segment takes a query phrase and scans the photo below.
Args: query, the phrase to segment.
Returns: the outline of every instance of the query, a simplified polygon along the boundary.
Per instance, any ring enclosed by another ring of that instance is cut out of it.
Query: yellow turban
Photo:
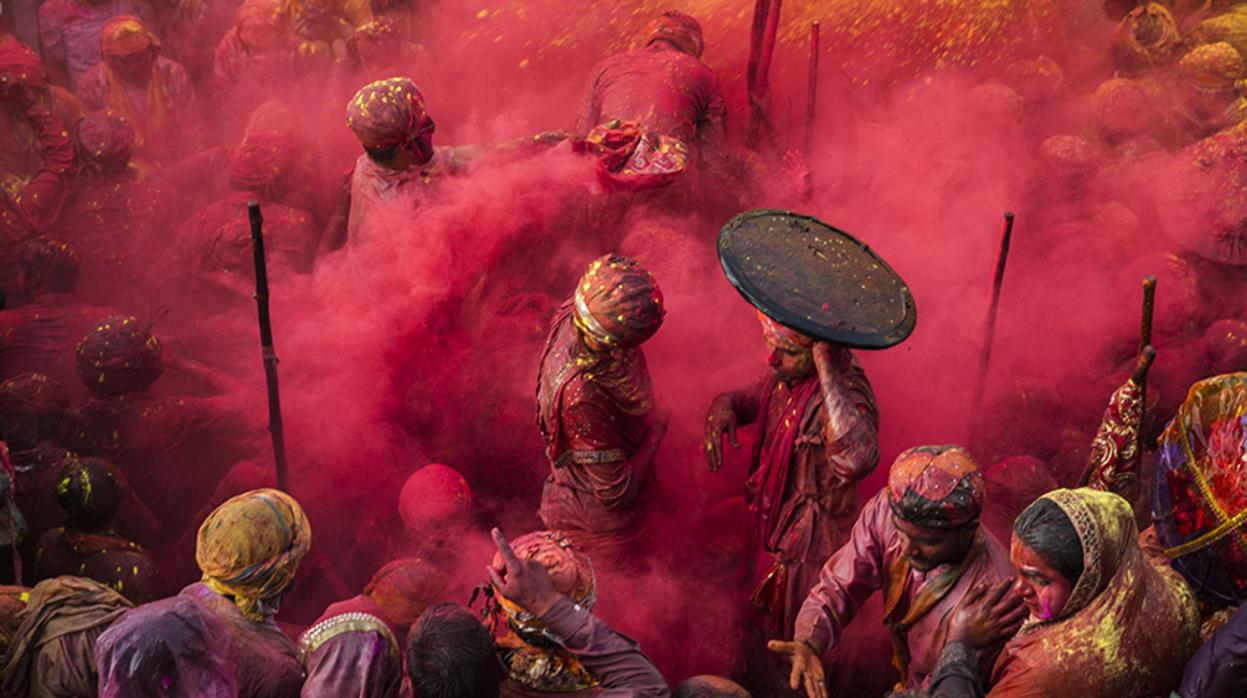
[[[196,560],[203,574],[203,582],[220,594],[231,597],[246,617],[259,622],[267,616],[263,603],[277,598],[288,589],[302,560],[311,545],[310,523],[297,501],[285,493],[274,489],[257,489],[237,496],[225,502],[207,517],[198,531]]]

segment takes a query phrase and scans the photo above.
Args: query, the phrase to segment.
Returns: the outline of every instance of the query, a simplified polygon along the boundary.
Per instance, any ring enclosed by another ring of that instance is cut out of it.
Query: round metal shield
[[[754,210],[737,215],[720,230],[717,245],[721,265],[730,283],[754,306],[777,322],[815,338],[855,348],[880,349],[896,345],[911,335],[916,323],[916,306],[908,286],[880,256],[852,236],[809,216],[779,210]]]

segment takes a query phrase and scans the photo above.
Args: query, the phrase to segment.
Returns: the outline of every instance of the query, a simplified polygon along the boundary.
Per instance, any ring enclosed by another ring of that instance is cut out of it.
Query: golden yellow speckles
[[[475,17],[482,20],[488,18],[491,12],[487,9],[481,9],[476,13]]]

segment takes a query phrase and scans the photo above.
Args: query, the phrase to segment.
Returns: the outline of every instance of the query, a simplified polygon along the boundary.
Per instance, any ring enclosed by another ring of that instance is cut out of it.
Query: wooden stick
[[[774,146],[774,127],[769,112],[769,73],[776,42],[781,4],[781,0],[756,0],[751,36],[751,48],[747,72],[747,90],[751,109],[748,130],[749,145],[756,150],[763,137]]]
[[[974,395],[974,413],[978,412],[982,405],[989,368],[1000,297],[1007,260],[1009,252],[1014,221],[1014,213],[1004,212],[1004,226],[999,249],[985,331]]]
[[[251,200],[248,204],[248,212],[251,231],[256,282],[256,299],[263,362],[265,371],[269,410],[269,429],[272,439],[276,472],[277,488],[288,492],[287,466],[277,369],[278,359],[274,351],[269,306],[269,290],[262,227],[263,219],[259,203]]]
[[[1150,350],[1151,356],[1146,363],[1149,367],[1155,356],[1155,351],[1152,347],[1152,337],[1155,294],[1157,283],[1156,276],[1148,275],[1142,281],[1143,294],[1141,318],[1139,353],[1145,356]],[[1137,372],[1134,378],[1140,388],[1141,412],[1137,450],[1141,459],[1145,451],[1146,438],[1145,433],[1147,422],[1147,372],[1145,368],[1141,373]]]
[[[818,85],[820,48],[820,23],[816,21],[811,23],[809,73],[808,78],[806,120],[804,148],[807,154],[812,150],[816,115],[817,89]]]

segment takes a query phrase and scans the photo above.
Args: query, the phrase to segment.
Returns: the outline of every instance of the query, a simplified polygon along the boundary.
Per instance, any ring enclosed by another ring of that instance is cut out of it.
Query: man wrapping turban
[[[259,696],[297,696],[304,679],[295,646],[272,619],[311,543],[311,527],[298,502],[282,491],[259,488],[226,501],[206,518],[198,532],[196,559],[203,574],[202,581],[186,587],[179,595],[148,604],[124,615],[98,641],[101,696],[136,696],[154,675],[166,674],[168,683],[187,687],[188,694],[199,694],[191,687],[210,678],[212,685],[230,688],[220,695]],[[173,644],[179,638],[160,629],[169,628],[212,628],[210,651],[202,650],[205,640],[198,636],[182,650],[139,651],[135,646],[161,638]]]
[[[123,15],[110,20],[102,27],[100,36],[102,61],[83,76],[79,89],[83,101],[91,110],[109,110],[135,129],[139,152],[155,159],[164,158],[185,144],[195,142],[201,125],[194,89],[186,71],[180,64],[160,55],[161,42],[138,17]]]
[[[823,681],[822,655],[837,646],[847,622],[877,589],[884,598],[884,621],[893,639],[893,661],[900,674],[902,688],[923,689],[945,643],[949,616],[965,594],[981,584],[996,584],[1013,576],[1008,554],[992,535],[979,527],[985,487],[982,473],[967,451],[957,446],[920,446],[903,452],[892,465],[887,485],[864,506],[847,543],[827,560],[818,583],[807,598],[796,620],[795,642],[771,642],[771,650],[788,655],[808,680]],[[997,649],[982,654],[984,671],[993,663]]]
[[[703,162],[717,150],[726,136],[727,109],[718,78],[700,59],[704,46],[700,26],[694,18],[676,11],[667,11],[658,16],[646,29],[641,48],[608,57],[596,65],[591,72],[573,132],[580,137],[604,124],[612,122],[635,124],[656,143],[662,142],[662,137],[678,141]]]
[[[610,567],[634,550],[642,509],[643,494],[654,478],[654,457],[666,430],[665,420],[653,414],[652,386],[641,345],[659,329],[665,312],[662,295],[652,275],[632,259],[607,254],[591,263],[569,300],[556,312],[541,360],[537,388],[538,421],[552,470],[545,484],[539,513],[548,528],[562,530],[603,565]]]
[[[768,351],[769,375],[750,388],[724,393],[714,399],[707,416],[704,449],[711,472],[720,469],[724,436],[736,447],[736,428],[757,422],[761,428],[745,488],[752,525],[754,605],[765,617],[749,646],[753,663],[769,662],[761,648],[767,637],[791,639],[798,612],[828,557],[847,541],[859,506],[858,482],[873,471],[878,461],[878,413],[872,388],[860,364],[847,348],[819,343],[758,313]]]

